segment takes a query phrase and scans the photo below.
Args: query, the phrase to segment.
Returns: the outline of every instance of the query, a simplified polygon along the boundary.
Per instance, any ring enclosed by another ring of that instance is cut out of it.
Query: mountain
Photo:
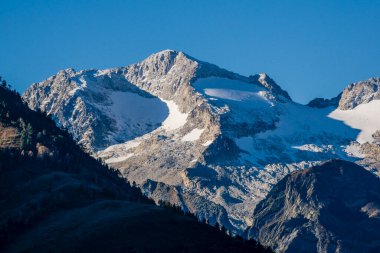
[[[264,200],[259,203],[255,209],[253,226],[248,232],[248,236],[259,239],[262,244],[269,245],[278,252],[380,252],[380,194],[380,179],[356,164],[340,160],[332,160],[321,165],[300,171],[293,172],[276,184]]]
[[[355,141],[351,142],[346,151],[356,158],[361,158],[355,161],[374,173],[378,176],[380,176],[379,167],[380,169],[380,119],[378,116],[380,108],[380,93],[379,89],[380,85],[380,78],[371,78],[367,80],[353,83],[346,87],[340,96],[339,104],[335,110],[331,112],[330,117],[342,121],[347,125],[355,129],[361,130],[360,132],[356,137]]]
[[[380,90],[379,92],[380,84],[380,78],[371,78],[368,80],[350,84],[343,92],[340,99],[339,104],[339,109],[346,110],[353,109],[361,104],[365,104],[369,103],[374,100],[380,100]]]
[[[253,242],[230,237],[218,229],[202,223],[189,214],[184,214],[173,208],[159,207],[142,195],[141,191],[124,180],[117,171],[106,166],[82,151],[68,133],[56,127],[55,122],[43,113],[30,110],[17,93],[9,90],[4,86],[0,86],[0,238],[0,252],[7,252],[269,252]]]
[[[337,108],[341,99],[342,94],[337,95],[339,96],[330,99],[320,98],[316,98],[311,101],[306,105],[310,107],[323,108],[329,107],[331,106]]]
[[[291,172],[308,168],[334,158],[338,158],[359,163],[375,174],[380,175],[378,163],[379,151],[378,140],[380,125],[376,112],[380,106],[377,96],[371,96],[371,85],[378,79],[369,79],[369,88],[348,88],[332,102],[315,102],[308,106],[293,102],[288,93],[266,74],[257,74],[246,77],[193,58],[181,52],[166,50],[152,55],[140,62],[129,66],[103,70],[64,70],[46,80],[32,85],[22,97],[32,110],[40,110],[47,113],[62,127],[68,129],[78,143],[94,156],[103,160],[112,167],[117,169],[130,181],[136,182],[146,195],[157,201],[169,202],[197,215],[199,219],[206,219],[212,224],[219,223],[234,233],[242,234],[252,223],[255,206],[265,197],[276,183]]]

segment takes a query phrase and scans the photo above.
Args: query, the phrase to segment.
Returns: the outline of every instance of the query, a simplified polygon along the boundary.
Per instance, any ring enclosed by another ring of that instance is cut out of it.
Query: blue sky
[[[224,68],[246,75],[265,72],[275,79],[298,102],[305,103],[315,97],[331,97],[336,95],[349,83],[380,75],[380,1],[359,0],[331,1],[268,1],[243,0],[237,1],[125,1],[111,0],[97,1],[69,0],[63,1],[49,0],[0,0],[0,74],[22,93],[31,83],[43,80],[64,68],[72,67],[76,69],[117,67],[128,65],[143,59],[152,53],[165,49],[173,49],[182,51],[196,58],[216,64]]]

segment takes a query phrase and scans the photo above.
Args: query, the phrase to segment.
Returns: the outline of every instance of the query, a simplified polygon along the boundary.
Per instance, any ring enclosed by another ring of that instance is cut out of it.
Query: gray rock
[[[337,108],[341,99],[342,94],[339,94],[339,95],[333,98],[329,99],[320,98],[316,98],[311,101],[306,105],[310,107],[320,108],[324,108],[332,106],[333,107]]]
[[[338,160],[333,160],[322,165],[301,171],[295,172],[281,180],[270,192],[266,198],[259,203],[255,210],[253,227],[248,232],[248,237],[257,239],[264,245],[270,246],[277,252],[317,252],[321,253],[334,252],[378,252],[380,248],[380,195],[380,180],[375,176],[356,164]]]
[[[346,110],[352,109],[361,104],[369,102],[376,99],[380,99],[380,93],[379,89],[380,83],[380,78],[371,78],[366,81],[363,81],[351,84],[343,91],[341,98],[339,102],[339,109]]]

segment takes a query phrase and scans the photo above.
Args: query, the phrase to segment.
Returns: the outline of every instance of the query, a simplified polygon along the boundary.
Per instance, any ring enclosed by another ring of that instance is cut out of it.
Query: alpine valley
[[[243,76],[193,58],[181,52],[166,50],[152,55],[140,62],[129,66],[103,70],[63,70],[44,81],[32,84],[22,97],[31,109],[44,112],[52,117],[58,126],[69,131],[76,142],[94,157],[102,160],[131,182],[135,182],[146,196],[158,203],[167,202],[180,207],[212,225],[221,224],[231,233],[255,239],[278,252],[359,252],[378,252],[380,248],[380,180],[380,78],[374,78],[351,84],[333,99],[318,98],[305,105],[294,102],[286,91],[266,74]],[[341,233],[351,229],[362,233]]]

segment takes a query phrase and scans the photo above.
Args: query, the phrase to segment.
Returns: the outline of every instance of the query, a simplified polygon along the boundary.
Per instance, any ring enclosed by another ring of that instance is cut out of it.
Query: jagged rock
[[[380,248],[380,194],[380,179],[356,164],[338,160],[334,160],[312,168],[292,173],[279,182],[270,192],[267,197],[258,204],[255,210],[253,226],[248,232],[248,237],[257,239],[264,245],[270,246],[277,252],[317,252],[321,253],[336,252],[378,252]]]
[[[284,90],[271,78],[265,73],[260,73],[262,74],[258,74],[250,76],[250,77],[248,78],[261,84],[274,94],[282,96],[288,100],[291,100],[291,98],[288,93],[288,92]]]
[[[335,97],[330,99],[320,98],[316,98],[311,101],[307,104],[307,106],[319,108],[324,108],[332,106],[336,108],[336,106],[337,108],[341,99],[342,94],[339,94],[339,95]]]
[[[380,78],[371,78],[368,80],[355,83],[349,85],[343,92],[341,98],[339,102],[339,109],[346,110],[352,109],[361,104],[369,102],[376,99],[380,99],[380,93],[379,89],[380,83]]]

